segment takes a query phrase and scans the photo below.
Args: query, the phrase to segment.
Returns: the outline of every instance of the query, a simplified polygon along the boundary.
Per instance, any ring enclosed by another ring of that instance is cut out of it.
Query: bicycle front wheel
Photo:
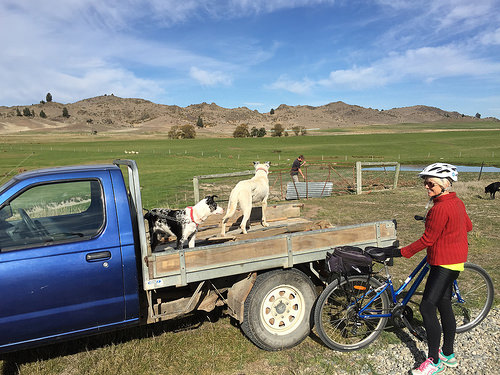
[[[360,349],[372,343],[380,334],[386,325],[388,318],[374,316],[389,312],[389,297],[385,291],[371,303],[363,313],[365,315],[373,315],[373,317],[361,318],[358,314],[359,310],[375,296],[375,289],[382,286],[381,282],[371,277],[363,276],[353,276],[346,279],[336,280],[327,286],[318,299],[315,307],[314,316],[317,333],[323,342],[331,349],[342,351],[351,351]]]
[[[456,320],[457,325],[456,332],[460,333],[471,329],[478,325],[488,314],[492,306],[494,295],[494,289],[492,280],[486,271],[479,266],[471,263],[465,263],[465,269],[461,272],[459,277],[453,286],[452,297],[452,305]]]

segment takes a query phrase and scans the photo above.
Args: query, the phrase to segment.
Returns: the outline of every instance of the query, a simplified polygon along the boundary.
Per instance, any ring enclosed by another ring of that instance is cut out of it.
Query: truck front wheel
[[[243,319],[241,327],[246,336],[256,345],[263,349],[272,351],[290,348],[302,342],[309,334],[312,327],[311,313],[313,305],[317,296],[314,285],[305,274],[295,269],[272,271],[259,275],[245,301]]]

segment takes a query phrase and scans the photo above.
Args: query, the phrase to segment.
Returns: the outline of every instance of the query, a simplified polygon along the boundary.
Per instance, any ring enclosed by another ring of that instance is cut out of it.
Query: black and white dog
[[[490,199],[495,199],[495,193],[498,191],[500,191],[500,182],[494,182],[485,187],[485,194],[488,193],[490,193]]]
[[[194,206],[190,206],[183,209],[169,209],[155,208],[147,212],[144,217],[148,221],[150,233],[152,240],[152,249],[154,250],[158,242],[157,238],[157,234],[175,235],[177,240],[176,249],[182,249],[186,239],[190,248],[194,247],[197,230],[199,225],[205,221],[211,214],[223,214],[223,209],[213,200],[218,196],[214,195],[208,196],[203,199]]]

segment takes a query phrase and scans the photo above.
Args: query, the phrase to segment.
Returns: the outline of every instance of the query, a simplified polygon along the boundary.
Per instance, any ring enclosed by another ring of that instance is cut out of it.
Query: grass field
[[[108,163],[117,158],[134,158],[139,165],[144,205],[148,207],[163,204],[193,204],[192,183],[193,176],[232,172],[252,169],[252,160],[271,161],[271,172],[287,171],[298,154],[304,154],[309,164],[320,163],[339,163],[353,166],[356,161],[394,161],[406,165],[422,165],[444,160],[459,165],[499,165],[500,147],[500,133],[495,130],[483,131],[460,131],[431,133],[361,134],[357,135],[289,137],[276,138],[171,140],[161,136],[122,136],[115,138],[106,135],[92,136],[67,135],[58,137],[37,135],[37,141],[33,141],[33,136],[7,136],[0,144],[0,183],[6,182],[10,176],[22,170],[61,165],[100,163]],[[456,130],[460,130],[462,125],[458,124]]]
[[[459,131],[436,133],[352,135],[251,139],[203,139],[175,141],[147,136],[130,139],[116,139],[106,136],[67,136],[56,139],[44,135],[39,142],[22,136],[4,137],[0,146],[0,183],[6,182],[8,173],[15,173],[19,170],[66,164],[109,162],[116,158],[132,158],[138,161],[145,205],[175,199],[175,194],[192,194],[192,176],[250,169],[252,160],[270,160],[275,170],[288,168],[298,154],[303,153],[311,163],[324,161],[353,163],[357,160],[398,161],[405,165],[422,165],[442,160],[461,165],[499,165],[500,139],[496,130],[483,131]],[[401,340],[395,332],[387,331],[370,347],[354,353],[333,352],[326,348],[313,332],[300,346],[281,352],[266,352],[257,348],[245,338],[235,323],[221,312],[197,314],[178,320],[150,326],[140,327],[17,353],[3,358],[0,362],[1,374],[107,374],[247,374],[332,374],[349,367],[353,373],[370,373],[370,354],[385,349],[389,343],[396,343]],[[427,201],[425,193],[414,172],[403,173],[406,185],[395,190],[360,195],[344,194],[321,199],[304,200],[303,215],[312,219],[325,219],[336,225],[345,225],[395,218],[398,222],[398,237],[403,245],[416,240],[422,232],[422,224],[412,219],[415,214],[422,214]],[[474,225],[474,229],[469,238],[470,245],[469,260],[483,266],[492,276],[498,291],[500,272],[498,245],[500,238],[500,199],[490,200],[484,194],[484,186],[493,181],[500,181],[500,174],[483,174],[479,182],[477,173],[461,174],[454,188],[463,200]],[[421,257],[417,256],[409,260],[397,260],[394,271],[399,277],[397,284]],[[138,151],[138,154],[125,154],[125,151]]]

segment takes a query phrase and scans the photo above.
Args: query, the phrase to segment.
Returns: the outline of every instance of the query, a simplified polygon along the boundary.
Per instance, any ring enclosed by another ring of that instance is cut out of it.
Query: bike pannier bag
[[[371,273],[372,269],[372,258],[361,249],[362,248],[351,246],[341,246],[333,248],[333,253],[327,253],[326,260],[326,267],[328,272],[333,273],[350,276],[350,275],[367,274]]]

